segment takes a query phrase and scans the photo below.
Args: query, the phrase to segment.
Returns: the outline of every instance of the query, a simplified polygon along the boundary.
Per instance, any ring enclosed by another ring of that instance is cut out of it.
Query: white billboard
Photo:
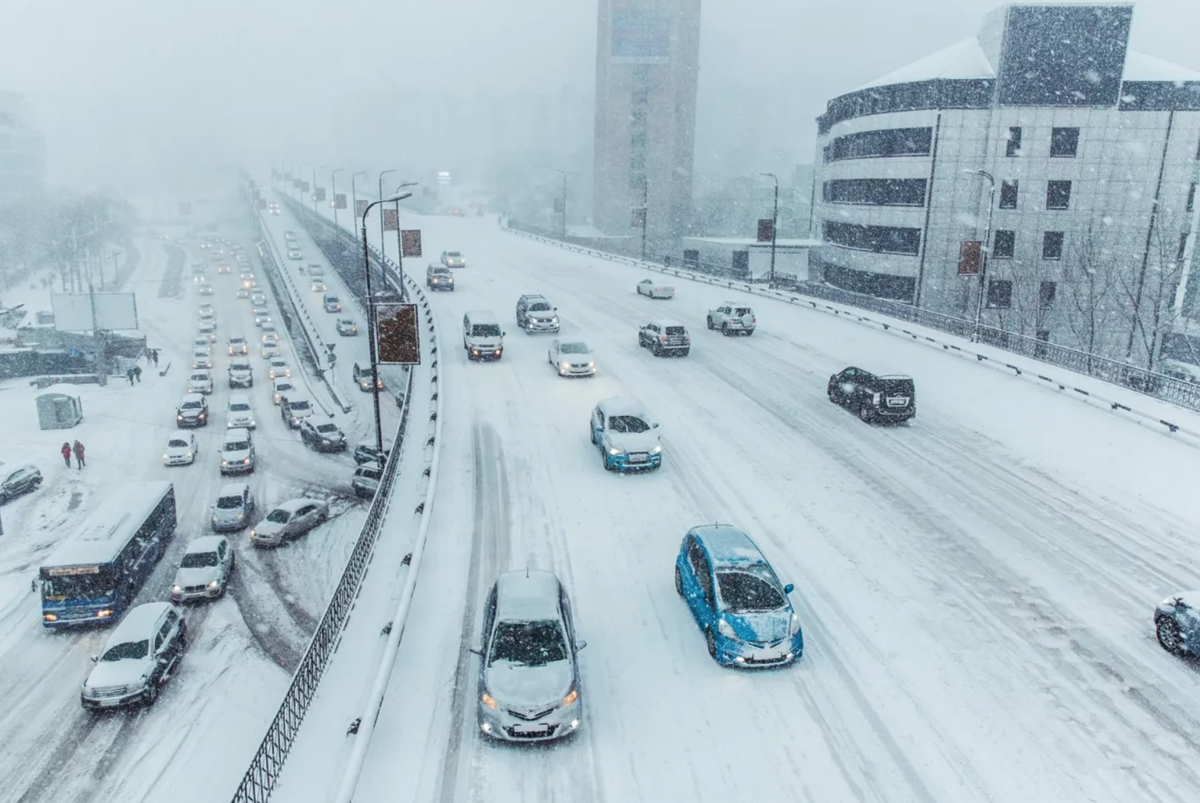
[[[135,295],[131,293],[97,293],[93,294],[52,294],[51,303],[56,329],[60,331],[127,330],[136,330],[138,326]],[[93,304],[95,312],[95,319],[93,322]]]

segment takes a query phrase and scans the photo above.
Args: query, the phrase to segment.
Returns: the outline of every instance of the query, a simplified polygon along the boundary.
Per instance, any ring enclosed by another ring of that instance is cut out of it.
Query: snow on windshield
[[[123,660],[133,660],[145,658],[149,652],[149,640],[143,640],[132,642],[127,642],[116,645],[108,649],[100,659],[104,662],[115,662]]]
[[[200,552],[196,553],[186,553],[183,557],[180,564],[180,568],[197,568],[217,566],[219,562],[218,556],[216,552]]]
[[[520,666],[535,667],[566,660],[566,645],[557,621],[536,621],[532,622],[503,622],[498,625],[492,644],[489,665],[507,661]]]

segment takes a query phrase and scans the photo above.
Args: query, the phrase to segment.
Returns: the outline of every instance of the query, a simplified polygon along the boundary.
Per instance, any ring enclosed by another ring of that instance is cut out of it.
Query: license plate
[[[512,729],[513,733],[525,736],[543,736],[549,734],[549,727],[545,725],[514,725]]]
[[[119,703],[119,698],[104,698],[98,701],[101,707],[116,707]]]
[[[634,463],[645,463],[648,459],[644,456],[630,456],[627,462]]]

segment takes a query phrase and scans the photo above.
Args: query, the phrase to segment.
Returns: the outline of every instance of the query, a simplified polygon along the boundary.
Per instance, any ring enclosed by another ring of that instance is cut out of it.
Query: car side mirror
[[[469,652],[480,657],[483,657],[483,652],[481,647],[471,646],[473,647],[469,647]]]
[[[793,592],[795,587],[794,584],[788,584],[784,585],[784,593],[789,594]]]
[[[580,640],[576,642],[575,648],[576,652],[583,650],[587,647],[587,642],[584,640]]]
[[[508,334],[504,331],[502,331],[502,337],[506,337],[507,335]]]
[[[157,663],[162,666],[166,666],[169,662],[169,659],[165,657],[160,657],[157,659]]]
[[[98,662],[99,656],[97,655],[91,655],[90,658],[93,663]]]

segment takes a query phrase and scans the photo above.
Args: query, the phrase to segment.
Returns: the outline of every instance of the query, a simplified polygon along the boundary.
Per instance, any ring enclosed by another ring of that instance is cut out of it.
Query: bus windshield
[[[101,569],[97,573],[57,576],[44,580],[42,587],[44,599],[54,601],[69,599],[89,599],[99,597],[111,597],[116,585],[115,579],[111,572]]]

